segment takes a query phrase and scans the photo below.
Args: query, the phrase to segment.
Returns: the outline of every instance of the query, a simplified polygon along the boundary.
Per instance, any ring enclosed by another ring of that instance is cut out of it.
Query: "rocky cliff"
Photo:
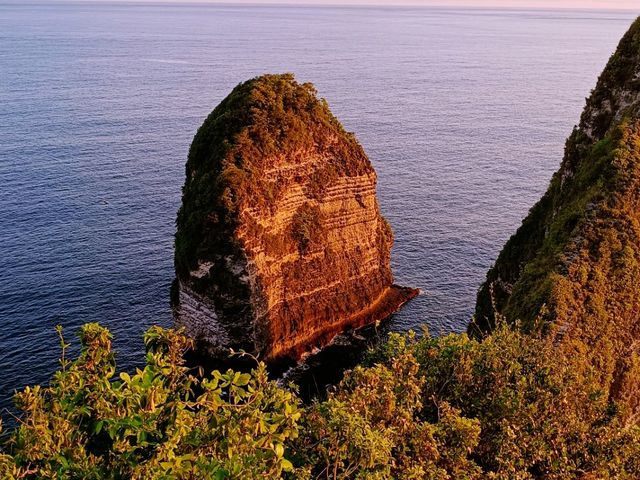
[[[619,44],[589,98],[579,123],[567,141],[564,158],[545,195],[532,209],[522,225],[507,243],[479,292],[475,320],[469,328],[475,333],[490,330],[495,322],[494,308],[512,322],[518,320],[526,330],[541,330],[552,336],[562,352],[572,355],[584,355],[597,370],[610,395],[637,410],[640,405],[638,394],[640,386],[640,52],[640,18],[631,27]]]
[[[195,136],[188,157],[182,205],[177,220],[175,263],[177,276],[171,297],[176,320],[212,354],[242,348],[268,361],[286,357],[298,358],[301,354],[328,342],[336,333],[385,319],[417,292],[394,285],[389,256],[393,239],[391,228],[380,213],[376,197],[376,175],[367,156],[353,135],[344,131],[324,100],[318,99],[313,85],[297,83],[291,75],[266,75],[238,85],[208,117]]]

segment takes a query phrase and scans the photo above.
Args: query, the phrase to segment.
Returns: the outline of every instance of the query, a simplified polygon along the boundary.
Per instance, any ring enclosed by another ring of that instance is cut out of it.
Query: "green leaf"
[[[274,449],[277,457],[279,458],[283,457],[284,453],[284,449],[283,445],[278,443],[279,444],[276,444]]]
[[[284,458],[281,459],[281,463],[282,469],[286,472],[292,472],[294,469],[293,464],[288,460]]]
[[[96,422],[93,429],[93,432],[97,434],[101,431],[104,424],[105,423],[104,420],[99,420],[101,421]]]
[[[249,383],[251,379],[251,375],[247,373],[239,375],[234,383],[238,386],[245,386]]]

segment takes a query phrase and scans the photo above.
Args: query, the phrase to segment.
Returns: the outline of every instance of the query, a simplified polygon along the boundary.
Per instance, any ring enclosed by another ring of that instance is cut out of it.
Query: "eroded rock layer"
[[[479,292],[475,320],[469,328],[476,333],[490,330],[495,322],[494,308],[511,322],[520,321],[524,329],[547,331],[558,345],[560,353],[583,357],[595,368],[602,385],[611,397],[630,407],[630,412],[640,410],[640,21],[638,19],[623,38],[600,78],[587,103],[579,125],[568,139],[563,162],[553,177],[548,190],[504,248]]]
[[[389,257],[393,239],[389,225],[381,215],[376,198],[376,175],[365,153],[352,134],[345,132],[311,84],[298,84],[291,75],[268,75],[240,84],[209,116],[195,136],[189,153],[182,206],[178,214],[175,261],[177,276],[172,296],[176,321],[215,354],[230,348],[252,351],[267,361],[285,357],[297,357],[316,346],[322,346],[337,333],[384,319],[415,294],[415,290],[394,286]]]

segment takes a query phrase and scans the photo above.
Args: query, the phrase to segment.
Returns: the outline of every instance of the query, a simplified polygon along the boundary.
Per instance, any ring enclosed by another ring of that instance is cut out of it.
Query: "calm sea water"
[[[238,82],[266,72],[294,72],[300,81],[313,81],[348,130],[356,132],[379,173],[379,201],[396,234],[393,263],[398,283],[422,288],[423,294],[392,319],[391,327],[402,331],[426,323],[434,332],[463,331],[472,312],[477,288],[501,247],[545,187],[561,158],[563,145],[601,68],[635,15],[631,12],[480,10],[417,8],[262,7],[108,4],[0,3],[0,258],[3,266],[0,293],[0,406],[8,406],[11,393],[29,383],[45,382],[57,365],[58,348],[53,326],[61,323],[71,336],[83,322],[98,321],[113,330],[119,363],[130,369],[141,362],[141,333],[152,324],[171,325],[168,295],[171,280],[174,224],[188,147],[198,125]]]

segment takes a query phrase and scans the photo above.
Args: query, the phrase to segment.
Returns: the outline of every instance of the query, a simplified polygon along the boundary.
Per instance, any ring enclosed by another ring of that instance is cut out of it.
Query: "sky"
[[[141,1],[183,3],[203,3],[244,4],[285,4],[308,5],[335,5],[339,4],[348,5],[390,5],[439,6],[506,7],[517,8],[585,8],[638,10],[640,13],[640,0],[137,0]]]

